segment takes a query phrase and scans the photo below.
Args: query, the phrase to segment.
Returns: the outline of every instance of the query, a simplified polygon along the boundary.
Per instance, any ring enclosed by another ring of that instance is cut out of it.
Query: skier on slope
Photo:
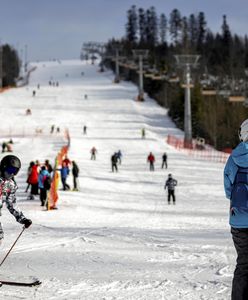
[[[167,155],[165,152],[162,156],[162,164],[161,168],[163,169],[165,165],[166,170],[168,166],[167,163]]]
[[[116,152],[111,156],[111,161],[112,171],[113,173],[115,169],[116,172],[118,172],[118,168],[117,163],[118,162],[117,153]]]
[[[224,185],[226,197],[230,200],[230,221],[232,238],[237,252],[237,261],[232,284],[232,300],[244,300],[248,299],[248,118],[241,125],[239,132],[240,143],[238,145],[231,153],[225,166],[224,173]]]
[[[149,162],[150,166],[150,171],[154,171],[154,167],[155,157],[151,151],[147,158],[147,162]]]
[[[16,183],[14,177],[19,171],[21,167],[21,162],[18,157],[12,155],[8,155],[3,157],[0,163],[0,215],[1,213],[1,208],[5,202],[10,213],[15,217],[17,222],[24,225],[26,229],[32,224],[31,220],[26,218],[23,214],[18,208],[16,204],[16,191],[18,188]],[[4,237],[4,235],[2,227],[0,222],[0,242]]]
[[[78,166],[75,161],[72,161],[72,168],[73,182],[74,188],[73,186],[73,191],[78,191],[78,184],[77,179],[78,181],[79,171],[80,171]]]
[[[91,160],[96,160],[96,157],[97,149],[93,146],[94,147],[90,150],[91,154]]]
[[[168,188],[168,204],[170,204],[170,199],[172,196],[173,202],[174,205],[176,203],[175,192],[175,186],[177,186],[177,180],[175,180],[172,176],[172,174],[168,174],[168,178],[165,183],[164,189]]]

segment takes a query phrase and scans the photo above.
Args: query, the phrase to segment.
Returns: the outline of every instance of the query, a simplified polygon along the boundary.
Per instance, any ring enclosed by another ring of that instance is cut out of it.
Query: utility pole
[[[191,90],[189,89],[193,88],[193,84],[191,82],[191,68],[197,66],[197,63],[200,57],[199,55],[175,55],[176,60],[179,67],[183,69],[184,71],[185,82],[181,85],[185,90],[184,111],[184,147],[187,148],[192,148],[192,127],[191,106]]]
[[[143,76],[143,59],[147,57],[149,51],[145,49],[135,49],[133,50],[132,50],[134,57],[138,58],[139,62],[139,93],[137,99],[140,101],[144,101],[144,93]]]

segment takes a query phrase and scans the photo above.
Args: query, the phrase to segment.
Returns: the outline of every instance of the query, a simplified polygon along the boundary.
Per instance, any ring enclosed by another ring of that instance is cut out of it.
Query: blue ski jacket
[[[38,182],[38,187],[44,189],[44,181],[46,177],[50,177],[50,175],[48,171],[47,170],[43,170],[39,173]]]
[[[237,228],[248,228],[248,142],[241,142],[232,152],[228,160],[224,169],[224,185],[226,196],[230,201],[230,217],[229,222],[232,227]]]

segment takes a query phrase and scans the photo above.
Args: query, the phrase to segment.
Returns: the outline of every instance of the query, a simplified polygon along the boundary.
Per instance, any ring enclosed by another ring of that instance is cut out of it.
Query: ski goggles
[[[14,167],[10,166],[8,167],[6,167],[5,170],[8,174],[12,175],[16,175],[18,173],[19,169],[19,168]]]

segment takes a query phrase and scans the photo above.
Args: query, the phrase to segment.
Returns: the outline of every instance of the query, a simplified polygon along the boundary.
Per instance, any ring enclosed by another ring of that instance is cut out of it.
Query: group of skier
[[[49,160],[45,160],[44,164],[40,164],[40,163],[37,159],[35,162],[31,161],[28,169],[27,180],[27,186],[25,192],[28,192],[30,186],[31,186],[31,190],[28,199],[33,200],[34,200],[36,195],[39,195],[40,197],[41,206],[44,206],[46,202],[47,198],[47,192],[50,190],[52,177],[53,168],[49,162]]]
[[[155,161],[155,157],[153,153],[151,152],[150,152],[147,158],[147,162],[148,162],[150,167],[150,171],[154,171],[155,170],[154,165]],[[162,158],[162,163],[161,167],[163,170],[164,166],[167,170],[168,167],[167,160],[167,154],[165,153],[163,153]]]
[[[42,165],[38,160],[34,161],[31,161],[28,168],[27,181],[27,186],[25,192],[29,192],[28,191],[31,186],[30,193],[27,199],[34,200],[36,195],[39,195],[41,206],[45,206],[47,199],[47,193],[50,189],[54,170],[49,161],[50,160],[46,160]],[[75,161],[70,161],[66,155],[64,159],[63,159],[61,167],[55,170],[60,172],[61,181],[64,191],[70,190],[70,187],[67,181],[68,176],[70,172],[70,166],[72,167],[73,183],[73,190],[78,192],[78,185],[77,180],[79,173],[79,169]]]

